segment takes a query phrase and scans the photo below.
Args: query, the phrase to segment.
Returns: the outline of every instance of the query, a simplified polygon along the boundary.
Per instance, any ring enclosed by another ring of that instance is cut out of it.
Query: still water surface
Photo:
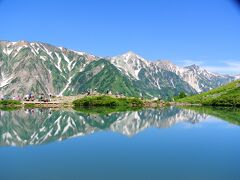
[[[198,108],[194,110],[171,107],[156,110],[151,109],[128,112],[112,112],[108,114],[99,114],[91,112],[82,112],[71,110],[59,110],[43,109],[4,111],[0,111],[0,180],[7,180],[71,180],[96,180],[125,180],[129,179],[136,180],[168,179],[185,180],[205,179],[210,180],[240,180],[240,127],[239,110],[223,109],[210,109]]]

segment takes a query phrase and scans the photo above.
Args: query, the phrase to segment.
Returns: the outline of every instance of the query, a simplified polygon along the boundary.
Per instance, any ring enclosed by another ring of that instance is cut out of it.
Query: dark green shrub
[[[94,96],[90,97],[86,97],[73,101],[73,103],[75,107],[79,107],[83,106],[85,107],[98,106],[106,106],[110,107],[123,106],[129,107],[131,106],[138,107],[142,107],[143,105],[143,101],[139,99],[135,98],[117,98],[109,96]]]

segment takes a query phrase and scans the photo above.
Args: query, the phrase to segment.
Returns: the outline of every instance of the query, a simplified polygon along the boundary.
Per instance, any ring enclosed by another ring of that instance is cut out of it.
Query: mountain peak
[[[13,45],[20,46],[24,46],[24,45],[28,46],[30,43],[29,42],[24,40],[20,40],[20,41],[13,42],[9,42]]]
[[[139,79],[138,75],[141,69],[147,67],[149,63],[148,62],[147,60],[146,60],[142,57],[131,51],[129,51],[123,54],[118,56],[112,57],[110,61],[120,69],[121,69],[121,71],[126,73],[128,76],[133,77],[136,79]]]
[[[117,61],[123,61],[127,63],[134,63],[132,62],[139,63],[145,63],[143,64],[148,65],[148,61],[142,57],[132,51],[129,51],[125,53],[124,54],[112,57],[111,58],[112,60]]]
[[[127,59],[134,59],[132,58],[139,59],[145,59],[141,57],[137,54],[132,51],[127,51],[129,52],[124,53],[122,56]]]
[[[134,52],[132,51],[127,51],[127,52],[123,54],[125,55],[129,55],[134,56],[138,55]]]
[[[197,65],[195,64],[192,65],[188,66],[185,67],[185,68],[198,70],[199,69],[201,68]]]

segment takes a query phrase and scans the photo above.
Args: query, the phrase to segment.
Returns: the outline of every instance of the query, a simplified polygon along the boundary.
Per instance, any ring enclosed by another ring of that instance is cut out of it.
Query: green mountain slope
[[[196,95],[188,97],[178,100],[180,102],[196,103],[205,105],[222,106],[240,106],[240,80],[238,80],[233,82],[215,89],[211,90],[211,91]]]
[[[135,81],[135,86],[142,90],[142,94],[145,95],[150,94],[155,97],[159,97],[159,95],[165,99],[171,99],[172,97],[177,95],[182,91],[186,92],[189,95],[195,94],[197,93],[189,84],[185,82],[178,76],[175,73],[161,69],[161,70],[153,72],[149,72],[145,69],[142,69],[139,74],[140,81]],[[160,87],[156,87],[154,83],[151,83],[153,82],[157,83]]]
[[[87,65],[83,71],[78,73],[72,80],[70,86],[69,90],[64,93],[65,95],[72,94],[77,94],[85,92],[90,89],[94,90],[96,88],[98,92],[102,93],[106,93],[109,89],[113,94],[120,93],[122,93],[127,96],[134,96],[138,97],[140,93],[139,91],[127,77],[120,72],[122,71],[119,70],[107,60],[103,59],[96,61],[94,61]]]
[[[166,99],[178,94],[181,91],[187,92],[188,94],[192,94],[197,93],[188,84],[183,81],[175,74],[164,70],[160,73],[156,75],[159,79],[159,83],[163,87],[160,89],[155,87],[151,82],[151,77],[144,68],[140,73],[140,80],[132,79],[121,71],[109,61],[104,59],[99,59],[101,60],[91,62],[80,72],[74,76],[69,86],[68,90],[65,91],[64,95],[70,95],[77,94],[85,92],[90,89],[94,90],[96,88],[99,93],[106,93],[108,89],[114,94],[121,93],[127,96],[141,97],[139,96],[148,97],[154,96],[156,97],[160,96]],[[170,78],[172,82],[176,85],[174,89],[171,85]],[[169,78],[169,81],[165,80]]]

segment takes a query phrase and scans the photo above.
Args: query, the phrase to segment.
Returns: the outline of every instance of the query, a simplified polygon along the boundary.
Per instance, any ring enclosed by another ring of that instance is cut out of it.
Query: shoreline
[[[0,105],[0,108],[38,108],[73,108],[75,107],[72,102],[53,102],[55,101],[49,102],[43,102],[25,101],[21,101],[21,104],[19,105]],[[142,108],[158,108],[170,106],[203,106],[200,104],[181,103],[179,102],[160,102],[148,101],[144,101]],[[91,106],[91,108],[100,107],[98,106]],[[87,107],[81,106],[84,108],[89,108]],[[106,107],[108,107],[107,105]],[[116,107],[118,107],[117,105]]]

